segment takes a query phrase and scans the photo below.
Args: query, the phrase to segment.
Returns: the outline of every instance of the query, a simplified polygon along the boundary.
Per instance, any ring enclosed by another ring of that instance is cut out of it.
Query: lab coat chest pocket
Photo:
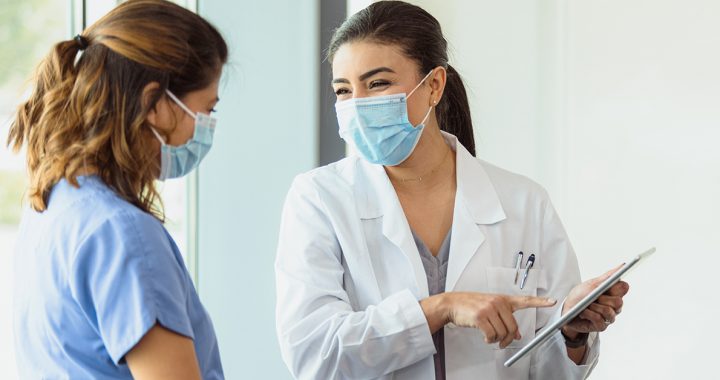
[[[538,288],[542,288],[546,287],[546,275],[544,270],[540,268],[534,268],[529,270],[528,275],[523,288],[521,290],[520,286],[524,272],[522,268],[518,274],[517,284],[515,281],[515,276],[516,272],[515,268],[499,267],[486,267],[486,274],[488,283],[487,288],[490,293],[502,294],[513,296],[537,296],[538,292]],[[520,348],[530,341],[535,335],[537,315],[537,308],[528,308],[515,311],[513,314],[518,324],[522,338],[521,340],[513,340],[507,348]],[[497,348],[497,344],[492,346]]]

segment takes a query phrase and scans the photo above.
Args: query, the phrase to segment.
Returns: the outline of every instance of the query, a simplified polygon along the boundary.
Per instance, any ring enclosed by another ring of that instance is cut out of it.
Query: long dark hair
[[[154,184],[157,167],[155,154],[151,148],[150,126],[147,117],[167,88],[179,97],[206,87],[216,78],[227,59],[228,51],[224,39],[214,27],[196,14],[168,1],[160,0],[137,0],[122,3],[87,29],[77,38],[57,43],[35,71],[32,95],[19,108],[10,128],[8,142],[16,151],[27,145],[27,163],[30,179],[29,198],[32,209],[41,212],[47,209],[50,193],[54,185],[63,178],[78,187],[77,176],[86,166],[97,168],[99,177],[123,199],[163,221],[163,212],[155,206],[159,196]],[[147,104],[142,101],[143,89],[151,82],[160,83]],[[75,61],[80,50],[83,54]]]
[[[443,35],[439,22],[431,15],[420,7],[400,1],[379,1],[358,12],[346,20],[334,33],[327,52],[327,59],[331,62],[339,47],[346,43],[365,39],[382,43],[392,44],[400,47],[406,56],[417,62],[421,77],[439,65],[447,69],[447,81],[444,95],[435,109],[440,129],[457,136],[461,144],[466,147],[473,156],[475,155],[475,145],[470,110],[466,92],[462,79],[457,71],[448,63],[447,42]]]

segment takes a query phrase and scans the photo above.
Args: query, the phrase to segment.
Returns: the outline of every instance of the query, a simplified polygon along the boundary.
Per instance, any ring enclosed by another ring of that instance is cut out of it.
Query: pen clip
[[[526,265],[526,270],[527,270],[531,269],[534,265],[535,259],[535,255],[533,254],[531,254],[528,259]]]
[[[523,289],[527,279],[529,272],[530,269],[534,266],[535,256],[536,255],[532,254],[528,257],[527,263],[526,261],[525,269],[522,280],[521,281],[520,287],[521,291]]]

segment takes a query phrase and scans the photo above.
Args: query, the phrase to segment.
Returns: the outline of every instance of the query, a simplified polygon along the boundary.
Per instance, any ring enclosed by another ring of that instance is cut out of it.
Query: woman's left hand
[[[623,297],[629,292],[629,284],[623,281],[620,281],[615,284],[570,322],[561,329],[565,336],[571,339],[582,333],[597,332],[605,331],[608,326],[615,322],[617,315],[621,312],[623,304]],[[570,291],[563,306],[562,314],[564,314],[615,272],[621,268],[622,265],[596,278],[591,279],[576,286]]]

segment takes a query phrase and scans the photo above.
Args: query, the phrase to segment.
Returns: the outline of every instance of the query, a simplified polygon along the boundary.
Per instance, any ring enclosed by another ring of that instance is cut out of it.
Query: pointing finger
[[[507,298],[514,311],[522,309],[531,308],[549,307],[554,306],[557,302],[557,300],[550,298],[530,296],[511,296]]]

